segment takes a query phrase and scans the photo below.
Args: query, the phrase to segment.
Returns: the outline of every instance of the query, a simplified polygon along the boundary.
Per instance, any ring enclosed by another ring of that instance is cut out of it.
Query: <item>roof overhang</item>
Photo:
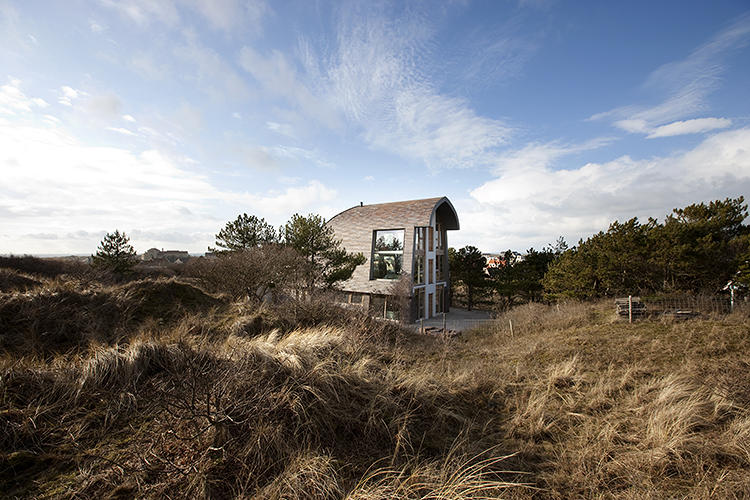
[[[459,220],[455,209],[450,201],[447,197],[443,197],[434,206],[431,216],[431,223],[434,224],[438,219],[442,224],[446,230],[459,230],[460,228]]]

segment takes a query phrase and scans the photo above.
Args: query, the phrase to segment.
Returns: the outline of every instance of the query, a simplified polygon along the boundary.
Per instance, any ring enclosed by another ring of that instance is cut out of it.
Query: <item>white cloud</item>
[[[284,100],[303,115],[331,129],[342,131],[349,129],[360,135],[372,147],[411,159],[419,160],[434,168],[475,166],[490,163],[494,149],[506,142],[512,131],[501,121],[484,117],[476,113],[465,99],[441,94],[419,70],[426,57],[424,46],[429,45],[434,29],[418,17],[408,16],[396,21],[386,19],[373,10],[363,14],[353,7],[344,9],[338,28],[335,48],[332,55],[327,45],[317,48],[308,40],[301,40],[297,51],[298,59],[292,61],[279,51],[262,53],[250,47],[243,47],[239,59],[240,65],[259,82],[266,93],[276,98]]]
[[[114,132],[124,135],[131,136],[137,136],[137,134],[127,129],[118,127],[105,127],[105,129]]]
[[[314,94],[300,79],[295,68],[280,51],[274,50],[267,56],[262,55],[250,47],[246,46],[240,50],[239,60],[240,66],[252,76],[271,95],[285,98],[291,103],[299,107],[302,112],[329,127],[336,128],[341,125],[334,106]]]
[[[202,215],[186,218],[183,208],[195,214],[206,214],[214,201],[223,199],[224,195],[202,177],[191,172],[173,158],[154,150],[135,153],[120,148],[87,146],[59,128],[39,128],[0,121],[0,168],[4,181],[0,187],[0,211],[5,213],[3,230],[11,236],[3,244],[3,251],[48,253],[50,247],[22,238],[24,234],[56,232],[62,238],[55,248],[60,252],[93,252],[98,241],[69,241],[64,238],[67,233],[131,228],[135,225],[144,230],[186,232],[215,231],[215,218]]]
[[[89,27],[92,33],[99,34],[105,31],[106,31],[107,27],[104,25],[95,20],[91,19],[90,21],[89,19]]]
[[[132,116],[128,114],[124,114],[126,115],[122,115],[122,119],[128,122],[135,123],[136,121],[136,119]]]
[[[367,182],[371,182],[375,180],[375,177],[371,175],[370,175],[363,177],[363,180]]]
[[[266,124],[267,129],[278,133],[285,136],[292,138],[296,137],[293,127],[289,124],[270,121],[269,120]]]
[[[282,191],[274,190],[262,195],[247,193],[233,197],[235,201],[245,204],[253,209],[253,213],[257,213],[276,221],[280,217],[289,217],[292,213],[313,211],[322,204],[336,199],[337,191],[327,187],[319,181],[312,180],[303,186],[291,186]]]
[[[750,40],[750,14],[745,14],[737,19],[733,24],[716,34],[712,39],[695,49],[688,57],[683,60],[665,64],[653,71],[645,83],[645,88],[666,95],[666,100],[654,106],[625,106],[591,116],[591,120],[605,119],[610,118],[615,120],[614,125],[628,132],[653,134],[654,128],[707,110],[706,97],[717,89],[721,83],[721,77],[725,70],[724,57],[733,50],[746,46]]]
[[[340,106],[347,117],[362,128],[365,139],[373,146],[409,158],[421,160],[432,167],[462,167],[488,163],[487,153],[506,142],[512,130],[500,121],[480,116],[462,99],[441,94],[429,82],[428,77],[420,72],[425,49],[434,33],[431,26],[418,17],[405,17],[397,22],[391,22],[369,11],[365,17],[356,11],[343,13],[339,29],[334,64],[327,68],[328,100]]]
[[[59,89],[61,93],[58,98],[58,103],[67,106],[73,106],[73,101],[86,94],[84,92],[80,91],[69,86],[63,86]]]
[[[700,119],[695,119],[675,122],[658,127],[649,134],[646,138],[653,138],[674,136],[688,134],[693,134],[705,132],[717,129],[726,128],[730,127],[732,123],[731,119],[721,118],[702,118]]]
[[[317,151],[298,147],[278,145],[273,147],[261,146],[245,146],[237,147],[239,156],[246,165],[254,169],[278,169],[288,165],[303,162],[310,162],[320,167],[329,168],[335,168],[334,164],[324,159]]]
[[[495,163],[494,173],[500,175],[507,171],[535,170],[549,168],[558,159],[565,156],[595,149],[611,144],[612,139],[604,137],[593,139],[581,144],[563,144],[559,142],[539,143],[531,143],[518,150],[507,152],[497,157]]]
[[[20,112],[31,112],[33,108],[45,108],[49,105],[44,99],[28,97],[21,89],[21,80],[11,78],[8,83],[0,87],[0,113],[11,115],[15,115]]]
[[[484,250],[525,249],[531,246],[539,248],[562,233],[570,244],[606,228],[615,219],[624,220],[637,216],[644,218],[649,216],[662,217],[675,208],[696,202],[746,194],[750,189],[750,128],[715,133],[690,151],[669,156],[638,160],[625,156],[606,163],[589,163],[570,170],[555,170],[551,161],[540,161],[530,168],[503,169],[496,178],[471,191],[471,199],[456,201],[463,228],[455,237],[460,241],[475,244]]]
[[[288,185],[297,184],[302,181],[302,177],[292,176],[282,176],[278,178],[278,181],[282,184]]]

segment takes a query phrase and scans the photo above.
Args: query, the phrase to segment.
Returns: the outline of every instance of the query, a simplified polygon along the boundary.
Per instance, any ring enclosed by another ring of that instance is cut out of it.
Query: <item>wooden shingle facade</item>
[[[327,222],[348,252],[360,252],[367,257],[367,261],[356,268],[351,278],[340,285],[346,302],[367,308],[375,315],[391,318],[400,317],[411,321],[421,318],[428,318],[447,311],[449,307],[449,271],[447,251],[447,231],[459,229],[458,217],[450,201],[445,197],[356,206],[342,212]],[[402,296],[405,288],[409,295],[408,304],[404,305],[403,300],[398,304],[394,293],[398,286]]]

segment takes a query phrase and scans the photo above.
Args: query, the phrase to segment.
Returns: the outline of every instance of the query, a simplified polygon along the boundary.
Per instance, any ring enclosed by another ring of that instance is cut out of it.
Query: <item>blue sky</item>
[[[201,0],[74,0],[63,2],[0,0],[0,253],[91,254],[106,231],[125,230],[139,253],[153,246],[203,252],[221,227],[240,213],[256,214],[279,226],[295,212],[331,216],[353,205],[448,195],[458,211],[462,229],[448,236],[451,246],[475,245],[485,251],[538,249],[562,235],[571,243],[630,216],[661,218],[677,206],[750,193],[750,6],[746,1],[680,2],[517,1],[351,2]]]

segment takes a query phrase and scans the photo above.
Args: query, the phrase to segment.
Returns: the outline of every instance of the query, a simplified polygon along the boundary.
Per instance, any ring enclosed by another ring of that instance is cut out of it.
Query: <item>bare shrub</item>
[[[235,298],[249,297],[259,302],[267,297],[275,299],[285,295],[291,295],[298,289],[304,277],[304,262],[294,250],[284,245],[268,244],[261,247],[250,248],[242,251],[230,252],[214,258],[202,258],[192,259],[185,264],[184,275],[198,279],[203,285],[213,292],[226,293]]]

